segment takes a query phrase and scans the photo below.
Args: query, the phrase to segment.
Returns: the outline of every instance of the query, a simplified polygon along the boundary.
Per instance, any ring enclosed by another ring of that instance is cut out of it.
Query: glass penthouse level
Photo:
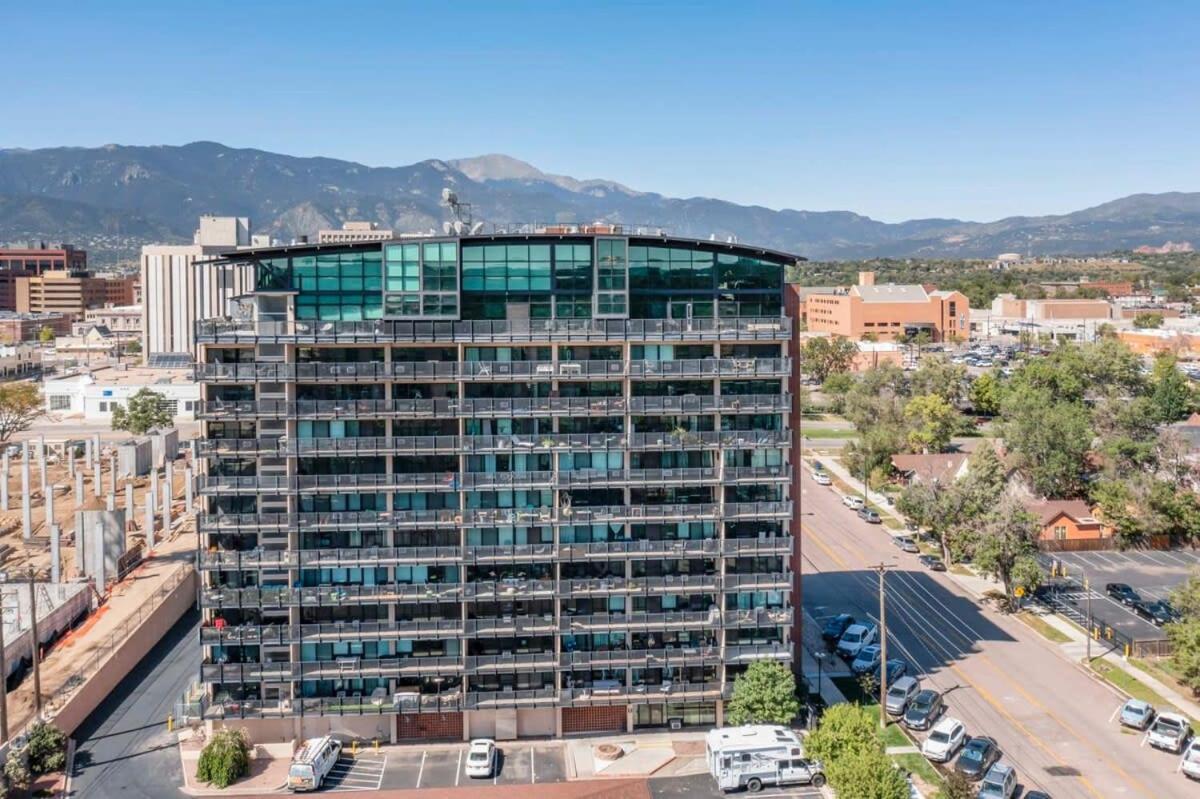
[[[203,384],[200,543],[204,717],[250,727],[255,735],[306,736],[334,729],[383,738],[538,735],[719,722],[734,677],[759,658],[791,663],[791,480],[787,344],[791,325],[782,312],[784,268],[795,256],[739,245],[562,227],[531,234],[426,238],[346,245],[305,245],[231,253],[256,265],[257,290],[243,301],[244,319],[207,320],[198,325],[197,379]]]

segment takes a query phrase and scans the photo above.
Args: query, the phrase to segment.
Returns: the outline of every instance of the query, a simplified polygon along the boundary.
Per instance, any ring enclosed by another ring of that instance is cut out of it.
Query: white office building
[[[194,325],[196,320],[226,316],[229,299],[253,290],[253,272],[246,266],[210,263],[222,252],[251,245],[250,220],[246,217],[202,216],[192,245],[150,245],[143,247],[141,258],[141,284],[143,300],[142,325],[142,348],[145,358],[164,353],[192,353],[194,349]]]

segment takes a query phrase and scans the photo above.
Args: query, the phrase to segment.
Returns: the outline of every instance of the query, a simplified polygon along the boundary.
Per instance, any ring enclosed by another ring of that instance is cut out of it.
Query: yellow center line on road
[[[1065,768],[1072,768],[1057,753],[1010,713],[985,689],[969,677],[956,665],[948,664],[951,671],[964,683],[971,686],[986,702],[1017,728],[1033,743],[1059,765]],[[801,530],[843,569],[849,569],[848,565],[838,556],[805,524],[801,523]],[[1105,798],[1082,773],[1075,775],[1089,792],[1098,799]],[[928,649],[932,643],[923,632],[914,628],[914,631]],[[988,663],[994,669],[994,664]]]

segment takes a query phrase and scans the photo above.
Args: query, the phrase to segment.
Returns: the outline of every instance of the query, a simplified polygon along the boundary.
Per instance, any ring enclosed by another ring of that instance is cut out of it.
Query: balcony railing
[[[200,629],[200,644],[207,646],[224,645],[284,645],[338,641],[376,640],[404,636],[427,638],[455,638],[463,635],[463,623],[458,620],[440,619],[389,622],[358,622],[288,625],[245,625],[205,626]]]
[[[410,564],[430,564],[462,561],[463,551],[458,547],[364,547],[360,548],[298,550],[287,549],[275,550],[260,549],[241,551],[206,551],[198,554],[201,570],[232,570],[340,568]]]
[[[627,666],[651,667],[696,665],[721,662],[721,651],[719,647],[711,646],[679,646],[671,648],[616,650],[602,651],[580,651],[564,652],[560,657],[560,665],[567,668],[575,666],[590,666],[594,668],[610,668]]]
[[[741,467],[725,467],[722,474],[722,481],[726,483],[775,482],[790,482],[792,474],[790,464],[784,464],[777,466]]]
[[[726,590],[762,590],[787,591],[792,588],[793,576],[785,573],[776,573],[772,574],[726,574],[723,579],[723,585]]]
[[[562,690],[561,703],[577,705],[598,705],[620,703],[636,700],[640,702],[675,701],[682,699],[713,699],[722,697],[725,692],[724,687],[720,682],[704,683],[682,683],[666,682],[659,685],[639,685],[635,686],[615,685],[599,682],[589,687],[566,689]]]
[[[459,601],[462,596],[462,583],[426,583],[422,584],[393,584],[372,586],[273,587],[247,588],[211,587],[201,589],[200,602],[202,608],[257,608],[317,606],[336,606],[348,604],[377,604],[391,602],[422,602]]]
[[[470,672],[483,673],[501,671],[510,671],[516,669],[528,670],[537,668],[552,669],[556,667],[559,658],[553,651],[532,653],[508,652],[495,655],[487,655],[469,656],[465,658],[465,667]]]
[[[716,468],[681,468],[679,469],[615,469],[611,470],[587,469],[562,470],[558,472],[556,482],[559,487],[573,487],[660,484],[669,485],[688,485],[716,481],[720,475]]]
[[[682,575],[658,577],[644,577],[626,578],[622,577],[575,579],[565,579],[561,581],[562,593],[574,596],[603,595],[650,592],[688,593],[697,591],[706,592],[716,592],[721,580],[716,574],[711,575]]]
[[[561,632],[599,631],[606,630],[646,630],[667,628],[678,629],[714,627],[721,623],[721,615],[719,611],[685,611],[666,613],[591,614],[560,617],[559,628]]]
[[[537,689],[519,690],[485,691],[473,691],[467,692],[463,704],[463,708],[474,709],[483,709],[513,707],[553,705],[558,702],[558,690],[551,686]]]
[[[201,668],[201,681],[211,683],[241,683],[307,680],[341,680],[365,678],[381,678],[430,674],[457,674],[463,671],[462,657],[436,657],[430,656],[387,659],[363,659],[356,657],[346,657],[331,661],[275,663],[202,663]]]
[[[326,343],[453,342],[477,343],[504,342],[640,340],[659,341],[716,340],[743,341],[781,341],[791,337],[792,323],[787,317],[739,317],[731,318],[676,320],[580,320],[568,319],[546,320],[415,322],[377,320],[360,322],[203,320],[196,323],[195,333],[198,343],[274,342],[283,343]]]
[[[744,413],[789,412],[791,404],[790,394],[754,395],[689,395],[674,397],[566,397],[503,399],[482,398],[402,400],[369,399],[363,400],[318,400],[293,402],[283,400],[201,401],[195,411],[202,418],[226,421],[242,419],[328,418],[332,419],[494,417],[563,416],[593,416],[671,414]]]
[[[741,644],[727,645],[724,649],[724,661],[728,663],[735,663],[752,662],[760,660],[792,661],[793,655],[791,647],[778,643],[771,644]]]
[[[552,614],[540,616],[527,616],[521,615],[497,618],[477,619],[468,619],[465,624],[465,631],[467,635],[484,636],[531,633],[552,633],[557,629],[557,625]]]
[[[228,699],[219,701],[201,700],[199,709],[200,717],[206,719],[282,718],[297,716],[325,716],[372,715],[400,713],[433,713],[459,711],[463,706],[461,692],[454,691],[441,694],[410,694],[398,693],[391,696],[374,697],[357,694],[339,698],[287,698],[269,701]]]

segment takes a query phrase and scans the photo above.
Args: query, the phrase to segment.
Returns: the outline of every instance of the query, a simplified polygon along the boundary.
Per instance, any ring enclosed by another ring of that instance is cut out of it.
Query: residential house
[[[929,483],[938,482],[944,484],[952,483],[965,475],[968,469],[969,452],[952,452],[950,453],[915,454],[899,454],[891,456],[891,465],[904,484]]]
[[[1037,518],[1040,526],[1039,541],[1086,540],[1097,540],[1109,537],[1110,533],[1094,515],[1090,506],[1084,500],[1031,500],[1024,503],[1027,510]]]

